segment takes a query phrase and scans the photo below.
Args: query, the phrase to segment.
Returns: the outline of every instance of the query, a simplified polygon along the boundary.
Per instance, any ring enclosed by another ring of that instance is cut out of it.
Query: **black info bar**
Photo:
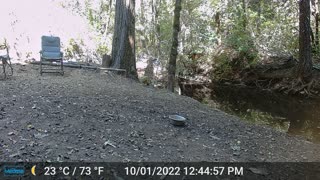
[[[22,162],[17,163],[13,162],[0,162],[0,179],[85,179],[114,179],[118,180],[133,179],[160,179],[158,180],[194,179],[259,179],[320,179],[320,163],[302,162],[293,163],[249,162],[234,163],[224,162],[122,162],[124,163],[116,162],[36,162],[34,163],[30,162],[26,163]]]

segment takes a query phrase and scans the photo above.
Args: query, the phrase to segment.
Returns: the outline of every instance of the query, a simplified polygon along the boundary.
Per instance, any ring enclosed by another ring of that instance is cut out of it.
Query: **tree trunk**
[[[299,3],[300,16],[299,17],[299,63],[297,73],[297,77],[302,80],[307,81],[309,81],[312,76],[312,68],[311,49],[311,45],[310,18],[310,0],[300,0]]]
[[[218,11],[215,15],[216,30],[216,33],[219,34],[220,32],[221,25],[220,12]]]
[[[315,39],[316,49],[319,49],[319,12],[317,12],[315,18],[315,27],[316,25],[315,30]]]
[[[262,10],[263,1],[259,1],[258,4],[259,2],[258,7],[258,15],[257,19],[258,17],[257,24],[257,32],[260,37],[261,31],[261,24]]]
[[[162,2],[160,1],[162,0],[152,0],[152,13],[154,14],[153,19],[154,26],[155,30],[155,36],[154,34],[155,43],[157,46],[157,47],[154,52],[154,56],[157,57],[158,61],[160,61],[161,55],[161,28],[159,19],[160,15],[160,7]]]
[[[105,68],[109,68],[112,61],[112,60],[110,55],[104,54],[102,58],[102,65],[101,66]]]
[[[176,0],[175,4],[174,15],[173,27],[172,44],[169,62],[168,67],[168,87],[167,87],[169,91],[174,92],[175,79],[176,67],[176,61],[178,53],[178,36],[180,29],[180,14],[182,7],[181,2],[182,4],[182,0]]]
[[[313,9],[314,13],[315,23],[315,44],[317,51],[319,47],[319,22],[320,18],[319,20],[319,15],[318,0],[312,0]]]
[[[112,46],[112,67],[119,69],[125,69],[129,77],[134,79],[138,79],[136,67],[135,46],[135,0],[117,0],[116,3],[114,30]]]
[[[142,29],[144,30],[141,30],[140,34],[141,48],[143,51],[147,49],[148,35],[147,31],[146,33],[146,28]],[[142,25],[146,24],[145,12],[144,7],[145,7],[144,2],[144,0],[140,0],[140,11],[141,15],[140,20]]]
[[[243,16],[242,14],[243,18],[242,16],[242,23],[244,24],[242,24],[245,31],[247,27],[247,4],[246,0],[242,0]]]
[[[311,25],[310,27],[309,25],[310,35],[312,47],[315,47],[315,39]]]

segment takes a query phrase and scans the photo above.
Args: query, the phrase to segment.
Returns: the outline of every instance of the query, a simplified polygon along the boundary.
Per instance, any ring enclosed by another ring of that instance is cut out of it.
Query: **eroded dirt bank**
[[[15,75],[8,80],[0,82],[0,158],[4,161],[76,161],[80,160],[89,161],[282,161],[320,161],[320,146],[292,136],[264,127],[248,124],[235,117],[215,109],[211,109],[190,98],[147,87],[123,78],[79,69],[66,69],[64,77],[46,74],[41,77],[38,72],[38,65],[15,65]],[[187,127],[179,128],[172,126],[168,118],[172,114],[179,114],[188,118]]]

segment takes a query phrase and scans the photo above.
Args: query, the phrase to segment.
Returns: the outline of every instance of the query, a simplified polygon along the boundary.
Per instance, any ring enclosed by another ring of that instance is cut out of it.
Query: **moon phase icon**
[[[31,169],[31,171],[32,175],[36,176],[35,170],[36,166],[35,164]]]

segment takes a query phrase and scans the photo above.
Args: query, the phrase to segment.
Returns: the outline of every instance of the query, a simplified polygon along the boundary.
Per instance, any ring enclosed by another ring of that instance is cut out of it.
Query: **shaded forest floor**
[[[0,81],[0,158],[4,161],[152,161],[291,161],[320,161],[320,145],[313,144],[300,138],[291,136],[268,128],[245,123],[237,118],[215,109],[210,108],[190,98],[143,86],[143,85],[121,77],[97,73],[93,71],[65,68],[65,76],[49,74],[39,75],[38,65],[14,65],[15,74],[6,81]],[[187,118],[187,126],[182,128],[174,127],[167,117],[172,114],[178,114]]]

